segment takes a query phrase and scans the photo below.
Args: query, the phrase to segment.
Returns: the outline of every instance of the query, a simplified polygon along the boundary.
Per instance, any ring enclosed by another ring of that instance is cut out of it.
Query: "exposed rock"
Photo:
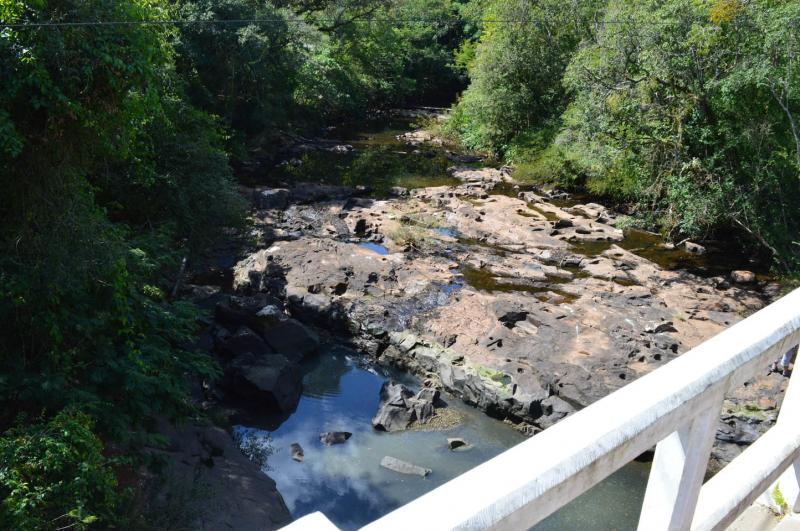
[[[730,276],[732,281],[739,284],[747,284],[752,283],[756,280],[756,276],[753,272],[745,270],[736,270],[731,272]]]
[[[669,271],[618,244],[626,235],[609,223],[615,214],[595,202],[564,207],[531,190],[514,190],[510,172],[504,169],[459,167],[450,171],[462,184],[411,190],[405,195],[383,200],[348,198],[310,205],[294,205],[284,217],[267,210],[262,224],[288,236],[240,261],[234,271],[234,289],[248,293],[263,291],[284,298],[293,318],[353,337],[353,343],[370,356],[416,374],[491,415],[528,426],[530,434],[547,427],[674,358],[763,305],[761,296],[723,279],[704,279],[683,271]],[[437,411],[431,401],[400,393],[382,403],[374,421],[377,429],[405,429]],[[385,256],[361,247],[358,243],[378,237],[388,252]]]
[[[371,421],[374,428],[383,431],[398,431],[406,429],[410,423],[416,420],[416,413],[408,402],[414,396],[413,392],[401,384],[390,381],[386,381],[382,386],[380,392],[380,401],[378,411]]]
[[[255,402],[261,407],[283,412],[289,412],[294,410],[298,404],[302,389],[301,374],[297,366],[281,354],[272,354],[255,357],[251,356],[242,356],[236,359],[225,368],[224,389],[231,394],[240,399]]]
[[[319,348],[320,342],[318,335],[312,330],[298,321],[291,319],[287,319],[266,331],[264,335],[264,340],[275,352],[279,352],[283,354],[291,360],[298,362],[317,352]]]
[[[291,457],[292,459],[298,462],[304,462],[304,451],[299,443],[293,443],[290,445]]]
[[[554,227],[556,229],[562,229],[567,228],[575,226],[574,225],[573,221],[567,218],[560,218],[555,222]]]
[[[417,130],[404,133],[395,137],[399,140],[413,146],[417,146],[426,143],[433,145],[440,146],[444,143],[442,139],[437,137],[431,132],[423,130]]]
[[[403,385],[392,381],[386,381],[382,386],[380,393],[380,401],[378,411],[372,420],[373,428],[382,431],[398,431],[406,429],[413,423],[426,424],[436,413],[436,406],[440,404],[440,394],[438,390],[430,388],[424,388],[415,395]]]
[[[290,195],[288,189],[266,189],[256,190],[253,195],[253,200],[256,208],[261,209],[284,209],[288,206]]]
[[[326,446],[330,446],[336,444],[341,444],[347,441],[352,435],[352,433],[343,431],[338,431],[334,432],[324,432],[320,433],[320,442]]]
[[[146,451],[164,459],[165,465],[164,476],[170,481],[157,481],[151,507],[155,511],[170,511],[170,500],[181,499],[181,510],[191,518],[188,528],[206,531],[222,529],[257,529],[270,530],[282,528],[293,520],[273,480],[243,454],[228,433],[218,427],[197,425],[190,423],[177,427],[165,423],[160,423],[160,432],[168,438],[169,443],[166,449],[150,449]]]
[[[447,439],[449,450],[455,450],[460,449],[462,450],[467,449],[470,445],[462,438],[449,438]]]
[[[689,241],[684,242],[684,247],[686,251],[692,254],[705,254],[706,248],[699,244]]]
[[[380,463],[381,466],[390,470],[403,474],[412,475],[416,475],[424,478],[432,472],[431,469],[426,468],[389,456],[385,456]]]
[[[278,300],[264,293],[258,293],[251,296],[230,296],[217,303],[215,310],[215,319],[219,322],[230,327],[248,326],[259,334],[263,334],[273,326],[287,318]]]
[[[241,326],[232,334],[222,333],[217,336],[216,343],[216,351],[227,359],[232,359],[247,354],[252,354],[258,356],[269,354],[274,352],[254,331],[245,326]]]

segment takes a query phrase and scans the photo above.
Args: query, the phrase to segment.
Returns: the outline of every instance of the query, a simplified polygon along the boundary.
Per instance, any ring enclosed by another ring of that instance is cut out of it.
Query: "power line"
[[[310,22],[304,19],[293,17],[280,18],[222,19],[182,19],[160,20],[70,21],[54,21],[15,23],[7,23],[0,21],[0,28],[18,29],[37,28],[82,27],[123,26],[191,25],[196,24],[206,25],[249,24],[265,24],[295,22]],[[387,23],[420,23],[429,24],[447,22],[448,19],[376,17],[358,17],[350,20],[343,20],[335,18],[315,18],[313,22],[332,23],[378,22]],[[600,20],[591,22],[592,25],[628,24],[647,25],[667,25],[675,22],[668,21]],[[481,24],[526,24],[540,22],[540,20],[530,19],[495,19],[482,19]]]

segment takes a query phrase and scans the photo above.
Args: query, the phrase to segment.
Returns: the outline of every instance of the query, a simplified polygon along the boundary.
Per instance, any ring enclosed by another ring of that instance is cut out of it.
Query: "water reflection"
[[[342,529],[355,529],[412,500],[524,440],[522,436],[504,423],[490,418],[455,399],[446,401],[463,416],[462,424],[448,431],[386,433],[373,431],[370,421],[377,408],[380,387],[386,378],[398,379],[413,387],[415,382],[401,374],[378,373],[375,369],[360,367],[353,352],[336,347],[308,365],[304,383],[304,394],[295,413],[274,430],[239,425],[234,428],[238,436],[251,444],[269,445],[275,451],[268,458],[265,470],[275,480],[294,518],[320,510]],[[536,529],[634,529],[644,478],[634,466],[628,467],[540,525]],[[433,473],[426,478],[396,474],[379,466],[380,461],[386,454],[432,469]],[[319,433],[325,431],[349,431],[354,435],[344,444],[325,447],[319,441]],[[462,437],[474,446],[469,451],[453,452],[447,448],[446,437]],[[291,443],[298,443],[304,448],[305,460],[300,463],[291,460],[290,447]]]
[[[373,196],[380,197],[386,196],[392,187],[418,188],[460,184],[446,171],[453,163],[447,159],[444,149],[440,147],[409,146],[395,137],[410,130],[413,124],[406,120],[393,120],[388,122],[378,122],[371,124],[372,128],[360,124],[360,130],[344,128],[334,132],[333,136],[344,143],[352,145],[355,149],[348,152],[339,153],[322,150],[308,152],[297,158],[298,163],[281,165],[273,170],[268,177],[269,182],[319,182],[329,184],[352,186],[363,185],[369,187]]]

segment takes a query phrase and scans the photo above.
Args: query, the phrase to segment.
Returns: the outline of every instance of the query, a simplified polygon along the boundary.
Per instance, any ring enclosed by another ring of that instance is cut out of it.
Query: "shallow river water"
[[[335,348],[323,353],[307,367],[302,398],[296,412],[274,430],[239,425],[233,429],[246,448],[261,447],[269,452],[264,469],[274,479],[294,518],[320,510],[342,529],[356,529],[425,493],[526,439],[507,424],[492,418],[452,397],[445,396],[445,402],[461,414],[462,422],[457,426],[445,431],[409,431],[390,433],[374,431],[370,422],[378,407],[380,386],[388,378],[400,380],[416,390],[419,383],[409,377],[360,366],[352,352]],[[541,530],[590,529],[596,530],[635,529],[646,479],[647,465],[633,463],[605,481],[535,528]],[[382,468],[378,463],[388,455],[431,469],[432,473],[426,478],[399,474]],[[348,431],[354,433],[346,443],[326,447],[319,442],[319,434],[326,431]],[[447,437],[462,437],[473,446],[467,451],[450,451],[447,446]],[[291,443],[300,443],[306,455],[303,462],[292,461],[290,449]]]

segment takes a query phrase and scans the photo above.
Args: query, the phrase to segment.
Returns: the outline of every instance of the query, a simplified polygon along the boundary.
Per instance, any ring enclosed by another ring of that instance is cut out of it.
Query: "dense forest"
[[[141,446],[160,443],[155,421],[196,415],[187,388],[196,378],[213,378],[220,372],[210,357],[191,348],[200,312],[172,292],[185,260],[190,263],[216,242],[247,232],[247,206],[236,190],[236,169],[254,157],[273,158],[287,134],[314,134],[327,125],[366,116],[376,110],[415,104],[454,104],[442,131],[471,149],[489,153],[515,166],[519,179],[589,192],[629,207],[632,223],[658,229],[675,240],[706,237],[735,238],[744,248],[760,249],[783,275],[800,270],[797,206],[800,196],[800,94],[800,2],[795,0],[381,0],[0,0],[0,281],[0,527],[12,529],[147,527],[141,516],[129,508],[136,493],[122,480],[123,471],[142,465]]]

